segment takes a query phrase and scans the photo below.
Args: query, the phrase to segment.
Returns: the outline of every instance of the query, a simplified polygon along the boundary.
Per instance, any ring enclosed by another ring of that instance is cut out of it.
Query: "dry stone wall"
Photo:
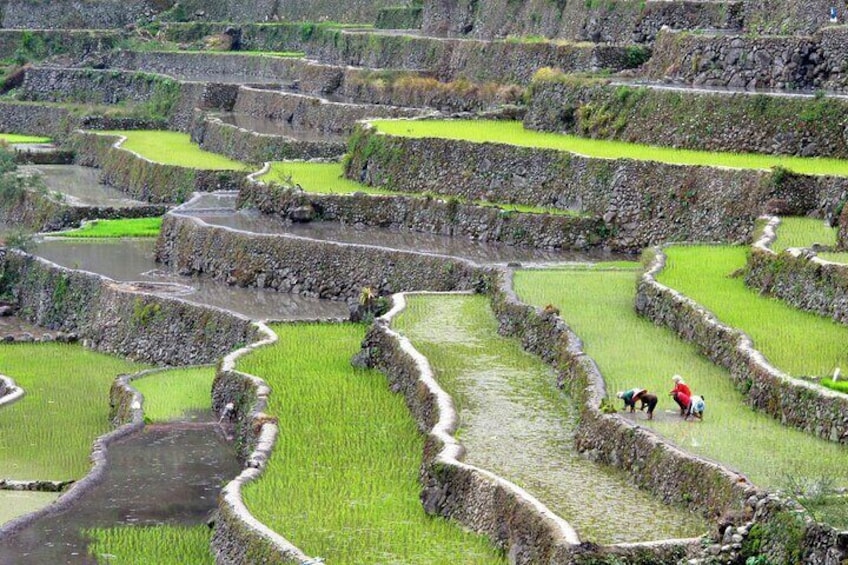
[[[485,39],[510,36],[540,36],[580,41],[626,43],[651,41],[662,25],[678,29],[709,28],[738,29],[742,27],[742,1],[703,2],[691,1],[630,1],[610,3],[600,2],[552,2],[541,0],[517,3],[506,0],[427,0],[424,4],[423,29],[429,33],[454,35],[459,34]]]
[[[5,285],[3,290],[14,297],[19,315],[26,320],[52,330],[77,334],[85,345],[97,350],[154,363],[179,365],[209,363],[242,344],[250,342],[256,334],[248,320],[230,313],[140,292],[138,287],[130,283],[121,284],[91,273],[67,269],[29,255],[4,249],[0,253],[0,265]]]
[[[833,213],[848,183],[848,179],[794,175],[790,173],[675,165],[622,159],[614,160],[588,158],[561,151],[440,139],[414,139],[380,134],[366,127],[352,137],[346,177],[372,185],[405,192],[444,194],[473,201],[483,200],[569,209],[604,220],[610,246],[616,249],[636,251],[653,242],[672,240],[741,241],[749,237],[755,218],[765,209],[780,209],[784,214]]]
[[[602,219],[549,214],[534,214],[511,212],[492,207],[485,207],[432,198],[403,196],[378,196],[359,193],[351,195],[311,194],[294,189],[249,182],[244,185],[239,193],[238,206],[257,209],[264,214],[275,216],[284,221],[303,221],[305,211],[311,219],[400,230],[406,230],[450,236],[462,236],[477,240],[548,249],[552,248],[583,249],[604,244],[606,232]]]
[[[677,32],[663,32],[659,34],[653,50],[653,56],[644,68],[647,77],[699,86],[753,89],[821,89],[845,91],[848,68],[846,57],[848,53],[848,27],[826,28],[812,36],[782,36],[712,35]]]
[[[204,274],[233,285],[263,288],[324,298],[345,300],[358,297],[363,287],[370,287],[377,293],[383,295],[410,289],[439,290],[464,290],[487,287],[492,273],[468,262],[456,258],[400,251],[374,246],[344,244],[283,235],[257,234],[208,225],[198,218],[172,213],[166,215],[156,249],[156,259],[183,275]]]
[[[119,146],[122,140],[120,136],[83,132],[77,132],[67,143],[74,150],[77,164],[101,168],[100,178],[102,183],[116,188],[137,199],[153,203],[180,203],[186,200],[190,194],[197,191],[236,190],[243,183],[247,173],[239,171],[211,170],[202,170],[153,162]]]
[[[633,142],[704,150],[848,158],[848,100],[834,97],[791,97],[716,91],[708,93],[682,89],[677,90],[624,84],[605,79],[585,79],[559,75],[547,80],[537,80],[532,84],[530,102],[524,122],[526,128],[544,131],[560,132]]]
[[[696,345],[705,356],[729,371],[736,387],[744,394],[749,405],[766,413],[785,424],[830,441],[848,444],[848,395],[829,390],[815,384],[788,376],[770,365],[754,347],[751,341],[744,333],[719,323],[713,315],[690,299],[656,281],[655,276],[664,266],[664,256],[660,250],[656,250],[656,257],[649,271],[643,275],[637,286],[636,311],[659,325],[667,327],[684,339]]]
[[[102,0],[95,2],[83,0],[5,0],[2,11],[2,28],[33,29],[99,29],[120,28],[141,21],[149,21],[155,15],[172,4],[171,0]]]

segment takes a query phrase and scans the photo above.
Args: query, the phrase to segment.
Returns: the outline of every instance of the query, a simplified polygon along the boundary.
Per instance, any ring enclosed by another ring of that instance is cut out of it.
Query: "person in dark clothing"
[[[625,408],[629,407],[631,413],[635,412],[636,404],[637,401],[641,402],[640,410],[647,408],[648,419],[652,419],[654,410],[658,401],[656,395],[651,394],[645,389],[636,388],[620,392],[616,395],[624,401]]]

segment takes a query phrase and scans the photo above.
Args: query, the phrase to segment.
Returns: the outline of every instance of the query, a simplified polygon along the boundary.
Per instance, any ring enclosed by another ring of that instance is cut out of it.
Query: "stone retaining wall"
[[[254,181],[246,183],[239,192],[238,206],[255,208],[264,214],[278,217],[282,220],[303,219],[304,209],[315,219],[399,230],[406,230],[450,236],[465,236],[476,240],[547,249],[553,248],[583,249],[603,244],[606,232],[603,220],[564,215],[520,213],[433,198],[404,196],[380,196],[358,193],[350,195],[305,193],[296,189],[266,185]]]
[[[354,133],[350,145],[350,155],[345,174],[349,178],[371,185],[406,192],[443,194],[473,201],[482,200],[568,209],[604,219],[610,247],[633,252],[658,241],[743,241],[750,236],[754,220],[764,210],[800,215],[813,212],[824,216],[833,212],[848,184],[845,178],[802,176],[781,171],[736,170],[697,166],[674,165],[624,159],[611,160],[584,157],[556,150],[521,147],[492,143],[477,143],[440,139],[416,139],[384,135],[366,127]]]
[[[423,6],[391,6],[383,8],[378,12],[374,27],[378,29],[421,29],[423,20]]]
[[[539,0],[517,3],[506,0],[427,0],[424,4],[423,28],[425,32],[439,34],[462,34],[484,39],[511,36],[540,36],[582,41],[623,43],[650,42],[661,27],[668,26],[677,29],[711,28],[738,29],[742,27],[742,1],[701,2],[691,1],[605,2],[553,2]]]
[[[755,243],[748,258],[745,273],[745,284],[761,293],[777,297],[794,307],[832,318],[841,324],[848,324],[848,265],[830,262],[817,257],[814,251],[806,249],[790,249],[777,253],[769,248],[774,239],[774,231],[779,223],[779,218],[770,218],[769,228],[761,239]]]
[[[234,113],[243,114],[256,118],[277,121],[296,131],[305,131],[311,134],[338,135],[346,135],[350,133],[358,120],[374,117],[393,118],[420,115],[421,111],[413,108],[341,102],[333,102],[320,98],[293,93],[260,89],[245,86],[240,89],[233,109]]]
[[[435,38],[411,35],[368,33],[339,30],[329,30],[310,41],[307,51],[308,55],[326,63],[364,67],[429,71],[442,82],[463,78],[471,81],[527,84],[536,70],[542,67],[553,67],[572,72],[604,69],[619,70],[636,66],[644,61],[644,54],[638,48],[607,45],[575,44],[561,44],[546,42],[497,41],[493,42]]]
[[[646,77],[701,86],[755,89],[821,89],[845,91],[848,79],[848,66],[845,61],[848,54],[848,27],[826,28],[812,36],[782,36],[712,35],[677,32],[660,32],[654,45],[653,56],[644,68]]]
[[[231,158],[245,162],[260,164],[268,161],[323,159],[338,158],[346,152],[346,146],[342,141],[302,140],[287,136],[258,133],[225,122],[219,117],[198,111],[190,131],[192,141],[205,150],[226,155]]]
[[[204,274],[233,285],[256,287],[340,300],[358,297],[363,287],[369,287],[381,295],[412,289],[437,290],[462,290],[487,287],[492,273],[465,261],[451,257],[400,251],[374,246],[336,243],[286,235],[250,233],[206,224],[198,218],[172,212],[165,217],[156,249],[156,259],[183,275]]]
[[[703,354],[717,364],[729,370],[735,386],[745,395],[749,405],[766,413],[785,424],[830,441],[848,444],[848,396],[784,374],[769,364],[754,347],[750,339],[740,331],[721,324],[712,314],[690,299],[656,281],[655,276],[664,268],[665,256],[660,250],[656,250],[656,256],[649,270],[641,278],[637,286],[636,311],[659,325],[667,327],[684,339],[696,345]]]
[[[203,170],[158,163],[148,160],[133,152],[119,147],[123,140],[120,136],[99,134],[88,132],[77,132],[70,138],[68,145],[75,151],[77,164],[101,168],[101,183],[117,188],[133,198],[153,203],[182,203],[191,193],[198,191],[235,190],[243,183],[247,173],[238,171],[212,170]]]
[[[527,129],[568,133],[598,138],[703,150],[848,158],[848,141],[844,117],[848,112],[848,100],[834,97],[797,97],[718,91],[706,93],[683,89],[677,90],[617,83],[606,79],[587,79],[554,74],[533,81],[532,94],[524,123]]]
[[[265,382],[254,376],[234,370],[237,359],[259,347],[277,342],[277,335],[264,324],[257,324],[258,340],[226,356],[216,372],[212,393],[213,401],[213,411],[220,416],[235,421],[239,456],[246,464],[241,474],[225,486],[218,498],[218,512],[211,544],[218,563],[289,563],[298,565],[308,562],[310,558],[287,540],[254,518],[245,505],[241,495],[242,486],[260,477],[271,454],[278,432],[277,419],[265,413],[270,389]],[[231,413],[224,413],[227,403],[232,403],[235,410]]]
[[[98,29],[121,28],[127,25],[141,21],[148,21],[156,14],[172,4],[171,0],[101,0],[94,2],[82,0],[5,0],[1,14],[3,28],[34,29],[52,28],[59,29]]]
[[[221,310],[189,304],[178,299],[161,297],[146,293],[132,283],[118,283],[95,274],[68,269],[38,258],[9,250],[0,250],[0,265],[3,275],[3,292],[10,293],[15,299],[19,317],[52,330],[76,333],[87,347],[100,351],[117,354],[152,363],[182,365],[214,362],[223,354],[253,339],[256,333],[247,319]]]
[[[21,192],[18,198],[11,201],[6,200],[0,201],[0,222],[35,232],[50,232],[79,227],[84,220],[134,218],[161,216],[169,209],[165,206],[108,207],[104,206],[71,206],[56,198],[49,193],[33,189],[26,189]]]
[[[11,26],[0,26],[0,52],[6,57],[16,57],[20,55],[22,59],[31,60],[60,54],[77,58],[85,58],[93,54],[111,49],[117,46],[123,37],[122,33],[118,31],[96,30],[77,30],[63,29],[59,30],[37,29],[7,29]],[[0,10],[0,19],[3,14]],[[42,28],[46,26],[37,26]]]

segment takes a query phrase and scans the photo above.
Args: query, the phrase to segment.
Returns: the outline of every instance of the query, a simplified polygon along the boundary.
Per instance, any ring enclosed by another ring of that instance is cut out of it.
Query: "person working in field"
[[[681,416],[684,416],[689,406],[692,394],[690,389],[686,383],[685,383],[680,375],[675,375],[671,378],[675,384],[673,389],[669,393],[669,394],[679,406]]]
[[[657,399],[656,395],[650,394],[647,389],[635,388],[626,391],[618,392],[617,396],[624,401],[625,408],[629,407],[631,413],[635,412],[635,406],[637,401],[641,402],[640,410],[647,408],[648,419],[652,419],[654,410],[657,404]]]
[[[693,396],[691,399],[684,418],[687,421],[690,415],[702,421],[704,413],[705,407],[705,400],[703,396]]]

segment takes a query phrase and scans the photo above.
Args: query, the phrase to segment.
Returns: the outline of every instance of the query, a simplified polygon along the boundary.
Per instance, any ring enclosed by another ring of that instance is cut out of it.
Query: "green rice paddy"
[[[49,137],[28,135],[22,134],[0,133],[0,142],[4,142],[10,144],[34,144],[49,143],[53,140]]]
[[[159,526],[102,528],[87,530],[86,534],[94,540],[89,546],[89,554],[97,559],[98,563],[118,563],[122,565],[184,565],[189,563],[193,565],[211,565],[215,563],[215,559],[209,548],[211,537],[211,531],[205,524],[191,527],[167,526]]]
[[[80,238],[112,238],[135,237],[157,237],[161,229],[162,217],[152,217],[150,218],[114,219],[104,220],[94,220],[86,223],[81,227],[77,229],[61,232],[61,237]]]
[[[273,326],[280,339],[276,344],[263,348],[240,360],[237,369],[262,377],[273,389],[267,410],[281,421],[276,447],[261,479],[246,486],[243,494],[247,506],[257,518],[310,555],[323,557],[328,563],[346,564],[400,563],[415,565],[506,563],[485,538],[464,531],[459,525],[425,514],[418,497],[421,487],[418,481],[424,443],[402,397],[389,391],[385,377],[376,371],[354,369],[348,360],[359,350],[365,326],[346,324],[292,324]]]
[[[498,324],[484,295],[412,295],[407,297],[407,307],[392,324],[411,340],[417,349],[427,357],[439,383],[454,400],[458,410],[461,424],[458,434],[467,451],[464,461],[493,472],[526,489],[575,528],[583,540],[599,543],[613,543],[689,537],[694,537],[708,530],[707,524],[680,506],[668,506],[635,487],[622,472],[595,464],[579,456],[571,442],[576,426],[577,411],[572,399],[556,386],[556,377],[551,367],[521,348],[519,341],[497,335]],[[627,512],[621,512],[620,502],[624,498],[630,502]]]
[[[744,474],[759,487],[784,488],[791,478],[813,479],[832,478],[837,486],[848,487],[848,468],[845,464],[847,452],[845,447],[809,436],[748,407],[741,394],[734,387],[727,371],[718,367],[699,354],[694,346],[681,340],[669,330],[638,316],[633,309],[635,278],[634,272],[552,269],[518,271],[515,276],[515,288],[523,300],[541,307],[552,304],[561,309],[561,315],[584,342],[584,349],[596,362],[606,381],[608,398],[621,410],[621,402],[615,398],[615,392],[639,386],[654,392],[661,399],[653,421],[647,421],[642,413],[635,414],[638,424],[655,430],[686,450],[721,462]],[[677,407],[667,394],[673,384],[670,377],[674,374],[681,374],[695,393],[705,395],[707,409],[703,422],[682,421]]]
[[[328,163],[296,161],[272,162],[267,173],[259,177],[260,181],[288,185],[299,185],[305,192],[320,194],[352,194],[357,192],[375,195],[397,195],[424,197],[423,194],[406,193],[384,189],[379,187],[361,184],[344,177],[341,163]],[[474,201],[475,205],[496,207],[508,211],[531,213],[543,213],[563,215],[577,215],[577,212],[547,207],[541,207],[517,204],[507,204],[484,201]]]
[[[94,439],[111,429],[109,418],[109,389],[117,374],[134,372],[144,369],[144,365],[85,349],[81,345],[53,343],[33,344],[17,343],[0,345],[0,372],[13,378],[26,392],[22,400],[0,409],[0,478],[27,480],[63,480],[79,478],[87,473],[91,465],[89,457]]]
[[[780,223],[776,230],[776,238],[771,247],[775,252],[780,252],[788,248],[808,248],[817,243],[824,246],[834,246],[836,242],[836,229],[829,226],[821,219],[801,217],[780,217]]]
[[[177,132],[156,130],[133,130],[129,131],[105,131],[100,133],[125,136],[125,140],[121,147],[132,151],[152,161],[163,164],[206,170],[231,170],[242,171],[251,169],[247,164],[233,160],[222,155],[203,150],[197,145],[192,143],[189,135]]]
[[[831,319],[793,308],[781,300],[763,296],[746,286],[742,276],[730,277],[732,273],[745,266],[747,248],[742,247],[697,245],[667,247],[667,265],[657,277],[660,282],[684,294],[714,313],[717,318],[725,324],[743,331],[751,337],[755,347],[777,368],[793,376],[812,376],[823,377],[831,375],[836,367],[848,368],[848,328]]]
[[[0,525],[13,519],[35,511],[47,506],[57,499],[60,493],[43,492],[33,491],[22,491],[0,490]]]
[[[144,397],[143,407],[146,421],[165,422],[182,419],[190,416],[194,412],[211,410],[211,391],[216,369],[209,367],[203,367],[172,369],[133,380],[132,384]]]
[[[433,138],[452,139],[480,143],[501,143],[510,145],[560,150],[594,158],[611,159],[630,159],[684,165],[694,165],[740,169],[770,169],[777,166],[800,174],[848,176],[848,160],[702,151],[677,149],[616,141],[585,138],[576,136],[525,130],[521,122],[513,121],[469,120],[373,120],[372,124],[381,132],[392,135],[415,138]]]

